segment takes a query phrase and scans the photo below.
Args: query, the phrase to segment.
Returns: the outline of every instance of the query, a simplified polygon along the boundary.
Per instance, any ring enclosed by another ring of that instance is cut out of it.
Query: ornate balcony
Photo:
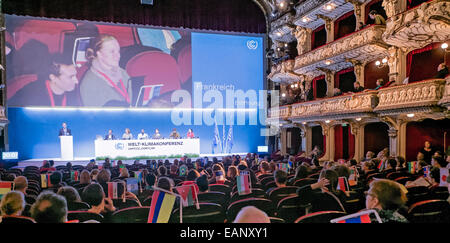
[[[276,118],[287,119],[290,115],[291,108],[290,105],[285,105],[287,106],[283,106],[275,108],[270,108],[269,111],[269,118]]]
[[[347,62],[347,59],[352,59],[361,63],[368,62],[387,56],[387,46],[381,38],[386,27],[379,25],[373,25],[356,32],[355,32],[350,35],[343,37],[325,45],[297,57],[295,61],[294,72],[312,77],[314,77],[322,74],[322,71],[318,70],[318,68],[324,68],[333,71],[337,71],[352,66],[351,62]],[[328,66],[325,61],[331,61]]]
[[[409,112],[425,112],[434,110],[443,96],[445,85],[445,79],[432,79],[415,83],[385,88],[378,91],[379,102],[378,106],[373,110],[381,115],[392,114],[397,114]]]
[[[277,65],[273,65],[272,68],[271,72],[268,76],[268,78],[275,82],[286,83],[288,83],[300,81],[300,76],[297,74],[293,72],[294,62],[294,60],[287,60]]]
[[[301,103],[291,105],[291,114],[290,119],[294,122],[303,122],[323,120],[334,119],[347,119],[368,116],[372,116],[372,112],[377,103],[377,91],[369,91],[365,92],[334,97]]]
[[[409,50],[421,48],[431,43],[445,41],[450,38],[450,3],[446,0],[436,0],[424,3],[416,7],[399,14],[401,8],[398,0],[384,0],[383,5],[389,18],[386,23],[386,30],[383,35],[383,39],[386,43]]]
[[[450,108],[450,76],[448,76],[446,80],[446,82],[444,90],[443,98],[439,101],[439,105],[447,107],[448,111]]]

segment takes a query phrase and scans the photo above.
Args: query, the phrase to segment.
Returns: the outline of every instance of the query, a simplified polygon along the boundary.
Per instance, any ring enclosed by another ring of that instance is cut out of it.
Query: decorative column
[[[403,81],[406,77],[406,53],[401,50],[400,48],[393,46],[392,46],[388,48],[388,56],[387,56],[389,68],[389,81],[394,81],[397,85],[401,85]]]
[[[354,71],[356,79],[356,81],[360,83],[360,85],[364,87],[364,71],[365,63],[360,63],[362,62],[352,59],[346,59],[346,61],[352,63],[353,67],[354,67]]]
[[[326,16],[319,14],[316,15],[316,16],[321,19],[323,19],[325,23],[325,27],[327,35],[327,39],[326,43],[328,43],[334,41],[334,23],[333,19],[330,18]]]
[[[406,130],[408,122],[404,121],[403,121],[399,124],[398,135],[398,154],[396,155],[401,156],[404,158],[406,158]]]
[[[364,19],[365,14],[364,11],[365,9],[362,3],[357,0],[345,0],[345,2],[351,2],[354,8],[354,14],[356,18],[356,27],[355,31],[357,31],[361,28],[361,24],[365,24],[365,17]]]
[[[291,29],[291,34],[294,35],[297,40],[297,54],[300,55],[307,52],[311,50],[311,35],[312,31],[311,29],[299,26],[295,26],[297,27]]]
[[[354,148],[355,153],[353,159],[360,161],[365,157],[364,150],[364,129],[365,125],[360,122],[350,122],[351,133],[355,136],[355,150]]]
[[[321,71],[325,74],[325,78],[327,85],[327,97],[333,97],[334,93],[335,84],[335,72],[331,70],[324,68],[316,68]]]
[[[407,6],[406,1],[400,0],[383,0],[382,5],[383,9],[384,8],[388,19],[397,15],[402,12],[406,11]]]
[[[325,152],[324,156],[320,159],[320,161],[324,161],[333,160],[333,159],[335,152],[334,130],[334,126],[327,124],[321,123],[322,131],[323,136],[325,136],[326,145],[325,146]]]
[[[312,150],[312,128],[307,125],[299,124],[297,124],[295,125],[301,129],[301,150],[306,152],[308,155]]]
[[[389,141],[389,148],[390,156],[397,156],[398,152],[398,130],[393,127],[390,127],[388,131]]]
[[[281,140],[281,149],[280,147],[281,153],[282,155],[286,155],[287,153],[287,129],[285,128],[281,128],[281,132],[280,136]]]

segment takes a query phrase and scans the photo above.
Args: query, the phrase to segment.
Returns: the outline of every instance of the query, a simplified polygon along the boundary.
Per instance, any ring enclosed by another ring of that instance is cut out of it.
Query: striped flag
[[[225,152],[227,153],[231,153],[231,152],[233,145],[234,141],[233,143],[233,128],[231,124],[228,131],[228,133],[226,141],[226,148]]]
[[[449,183],[448,184],[447,179],[449,175],[449,169],[445,168],[440,168],[440,182],[439,186],[446,187],[447,187]]]
[[[416,163],[418,163],[414,161],[412,162],[408,162],[408,172],[412,174],[415,174]]]
[[[431,178],[430,175],[430,166],[425,166],[424,168],[423,166],[424,177],[431,179],[429,178]]]
[[[286,171],[284,172],[289,173],[289,165],[286,163],[280,163],[278,164],[279,170]]]
[[[107,182],[108,186],[108,198],[113,199],[119,199],[119,182]]]
[[[349,191],[350,191],[347,179],[346,177],[339,177],[338,180],[337,190],[340,190],[344,192]]]
[[[176,196],[159,190],[155,190],[152,196],[151,204],[147,223],[168,223],[175,202]]]
[[[0,199],[6,194],[14,189],[14,183],[12,182],[0,182]]]
[[[250,173],[249,175],[248,171],[244,171],[238,176],[237,177],[237,181],[236,183],[239,196],[240,195],[247,195],[251,193],[252,191],[251,186]]]
[[[355,217],[342,220],[337,222],[338,223],[371,223],[371,220],[369,214],[363,214],[365,215],[360,215]]]
[[[177,192],[178,192],[181,197],[182,201],[181,202],[183,207],[186,207],[191,206],[195,204],[197,205],[197,209],[199,209],[198,194],[198,190],[199,192],[198,186],[195,184],[191,184],[187,185],[184,185],[176,187]]]
[[[225,177],[222,171],[216,171],[215,174],[215,179],[217,184],[223,184],[225,181]]]
[[[122,169],[127,167],[123,164],[122,164],[120,165],[119,166],[119,173],[122,173]]]
[[[216,153],[215,152],[215,149],[220,148],[222,148],[221,138],[220,137],[217,122],[215,118],[215,123],[214,136],[212,142],[212,154]]]
[[[41,188],[48,188],[52,186],[52,185],[50,181],[50,174],[41,174]]]
[[[384,162],[382,161],[381,160],[377,167],[379,171],[383,170],[384,168]]]
[[[127,191],[131,192],[135,194],[137,194],[139,192],[139,188],[138,179],[136,178],[126,178],[125,181],[126,181],[126,185]]]
[[[72,171],[70,172],[71,174],[71,180],[74,181],[79,181],[79,172],[77,171]]]
[[[143,182],[143,175],[142,170],[138,170],[140,171],[135,171],[134,174],[134,179],[135,177],[138,181],[139,182]]]

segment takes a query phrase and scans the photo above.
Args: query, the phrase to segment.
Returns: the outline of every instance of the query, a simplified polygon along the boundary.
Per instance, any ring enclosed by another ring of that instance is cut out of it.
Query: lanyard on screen
[[[55,103],[53,93],[50,86],[50,81],[48,80],[47,79],[46,84],[47,89],[51,104],[52,107],[55,107]],[[65,107],[66,105],[67,99],[66,94],[64,94],[62,102],[62,105],[61,106]]]
[[[127,91],[123,83],[121,78],[119,81],[121,85],[121,88],[118,87],[107,75],[102,72],[98,70],[96,70],[99,74],[103,76],[115,89],[115,90],[125,98],[128,103],[130,103],[130,99]]]

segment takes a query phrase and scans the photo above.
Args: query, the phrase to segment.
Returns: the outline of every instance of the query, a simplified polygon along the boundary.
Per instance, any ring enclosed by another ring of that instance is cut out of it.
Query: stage
[[[27,166],[34,166],[41,167],[43,160],[54,160],[54,166],[65,165],[70,162],[74,165],[79,165],[86,166],[92,158],[90,157],[77,157],[72,160],[64,160],[60,158],[45,158],[31,159],[18,162],[18,165],[10,168],[17,168],[22,170]],[[213,156],[220,160],[224,157],[234,155],[244,156],[245,157],[248,153],[235,153],[231,154],[200,154],[200,157],[190,159],[194,161],[198,158],[208,157],[209,160],[212,160]],[[133,164],[135,160],[121,160],[125,164]],[[98,164],[102,164],[105,160],[97,160],[96,162],[98,166]],[[170,158],[169,160],[171,164],[177,158]],[[147,160],[140,160],[140,163],[145,164]],[[164,162],[166,159],[163,159]]]

